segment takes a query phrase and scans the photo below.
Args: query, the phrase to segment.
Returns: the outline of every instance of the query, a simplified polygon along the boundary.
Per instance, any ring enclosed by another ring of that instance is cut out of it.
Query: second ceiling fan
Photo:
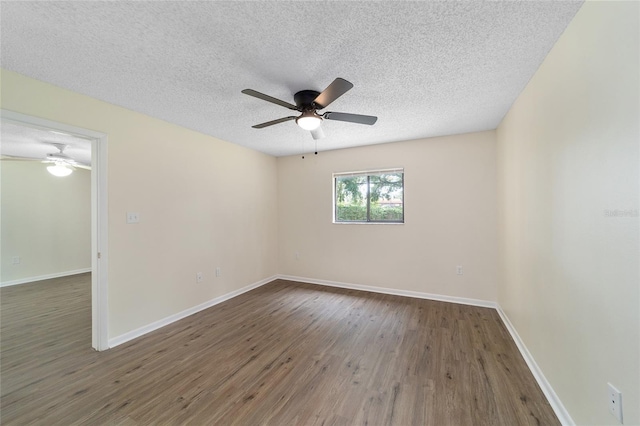
[[[320,92],[312,90],[304,90],[297,92],[294,96],[295,105],[256,91],[251,89],[242,90],[242,93],[282,106],[291,110],[300,112],[301,114],[297,116],[289,116],[259,124],[252,126],[253,128],[260,129],[273,125],[293,120],[303,129],[311,131],[312,137],[315,139],[323,138],[324,134],[320,126],[323,119],[356,123],[361,124],[372,125],[377,121],[377,117],[373,116],[336,112],[325,112],[320,115],[317,111],[325,108],[353,87],[353,84],[341,78],[336,78],[324,91]]]

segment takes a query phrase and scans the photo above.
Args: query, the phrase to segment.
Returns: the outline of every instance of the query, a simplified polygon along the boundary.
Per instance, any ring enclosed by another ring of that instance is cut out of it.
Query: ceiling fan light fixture
[[[295,120],[297,125],[303,129],[311,131],[317,129],[320,125],[322,121],[321,117],[313,111],[305,111]]]
[[[73,172],[72,168],[66,165],[57,163],[55,164],[47,167],[47,171],[51,174],[58,177],[64,177],[69,175]]]

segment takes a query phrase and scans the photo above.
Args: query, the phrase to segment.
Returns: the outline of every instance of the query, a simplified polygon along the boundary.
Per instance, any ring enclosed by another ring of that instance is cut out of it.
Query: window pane
[[[404,223],[403,199],[404,169],[390,169],[377,171],[334,174],[335,205],[334,222],[389,222]]]
[[[379,173],[381,174],[370,175],[370,221],[390,221],[399,222],[403,221],[403,173]]]
[[[348,176],[346,177],[336,177],[335,185],[336,197],[336,221],[367,221],[367,209],[366,205],[367,191],[367,176]]]

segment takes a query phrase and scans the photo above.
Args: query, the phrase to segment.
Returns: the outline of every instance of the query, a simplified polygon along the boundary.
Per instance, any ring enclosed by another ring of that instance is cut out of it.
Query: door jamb
[[[0,109],[0,117],[5,121],[32,127],[63,132],[74,136],[78,136],[91,140],[92,149],[91,192],[91,240],[92,262],[92,284],[91,288],[92,308],[92,347],[96,350],[100,351],[108,349],[108,242],[107,175],[107,134],[40,118],[3,109]]]

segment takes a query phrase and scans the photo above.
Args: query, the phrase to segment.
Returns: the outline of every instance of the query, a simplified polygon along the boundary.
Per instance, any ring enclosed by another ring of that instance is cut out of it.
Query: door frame
[[[40,129],[58,131],[91,140],[91,232],[92,278],[91,289],[92,311],[92,347],[96,350],[100,351],[108,349],[108,233],[107,184],[107,150],[108,138],[106,134],[12,111],[0,109],[0,118],[4,121]]]

